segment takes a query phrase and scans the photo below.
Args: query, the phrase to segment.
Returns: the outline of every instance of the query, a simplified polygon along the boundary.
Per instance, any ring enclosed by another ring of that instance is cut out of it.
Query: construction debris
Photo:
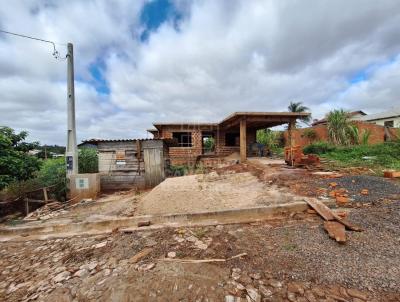
[[[391,170],[388,170],[384,171],[384,177],[387,178],[396,178],[400,177],[400,171]]]
[[[284,151],[285,157],[285,161],[288,165],[293,166],[316,166],[320,165],[320,158],[316,155],[312,154],[304,155],[300,146],[295,146],[291,147],[285,147]]]
[[[345,229],[356,231],[362,231],[362,228],[359,227],[352,224],[345,219],[341,217],[336,213],[334,212],[323,203],[316,199],[309,198],[305,198],[305,200],[311,208],[312,208],[325,220],[324,227],[327,231],[330,237],[335,239],[338,242],[342,242],[342,243],[346,241],[345,234]],[[339,223],[343,226],[338,226]],[[325,223],[327,222],[333,222],[331,223]]]
[[[328,232],[329,236],[330,237],[336,240],[337,242],[342,243],[346,242],[345,227],[344,225],[336,221],[325,221],[324,224],[324,229]]]
[[[132,257],[129,260],[130,263],[136,263],[143,258],[149,255],[153,250],[153,248],[144,248],[143,250],[136,254]]]
[[[202,263],[221,262],[225,262],[234,259],[242,257],[247,256],[247,253],[243,253],[224,259],[180,259],[166,258],[162,258],[158,260],[160,261],[176,262],[183,263]]]
[[[27,215],[23,220],[29,220],[27,221],[36,220],[46,220],[68,212],[68,210],[74,207],[84,204],[88,204],[94,202],[92,199],[84,199],[78,203],[73,203],[72,205],[70,201],[62,202],[56,201],[48,203],[32,212]]]
[[[151,221],[140,221],[142,222],[138,222],[137,226],[140,227],[146,226],[150,226],[151,225]]]

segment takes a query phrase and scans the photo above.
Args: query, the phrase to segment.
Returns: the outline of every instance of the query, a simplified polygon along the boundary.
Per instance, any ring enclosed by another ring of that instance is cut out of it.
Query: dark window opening
[[[385,127],[394,127],[394,121],[392,120],[390,121],[385,121],[384,124]]]
[[[173,139],[176,139],[179,147],[192,147],[192,136],[191,132],[174,132],[173,135]]]
[[[226,133],[225,136],[225,146],[240,146],[240,134],[238,133]]]

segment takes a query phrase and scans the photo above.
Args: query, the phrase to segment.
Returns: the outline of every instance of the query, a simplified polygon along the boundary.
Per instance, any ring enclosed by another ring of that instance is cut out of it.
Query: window
[[[384,124],[385,127],[394,127],[394,121],[392,120],[388,121],[385,121]]]
[[[191,132],[174,132],[173,135],[173,139],[176,139],[179,147],[192,147],[192,137]]]
[[[240,137],[239,133],[226,133],[225,136],[225,146],[240,146]]]

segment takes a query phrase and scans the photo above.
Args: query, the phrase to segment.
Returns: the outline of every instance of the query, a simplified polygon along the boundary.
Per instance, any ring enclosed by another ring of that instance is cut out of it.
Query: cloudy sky
[[[136,0],[18,0],[0,6],[0,29],[38,37],[56,42],[57,49],[64,58],[67,42],[73,42],[75,51],[76,107],[78,139],[146,137],[146,131],[154,121],[217,121],[234,111],[285,111],[290,100],[301,101],[310,108],[315,118],[319,118],[333,108],[353,109],[373,113],[400,106],[400,2],[396,0],[369,1],[365,0],[298,0],[236,0],[156,0],[152,1]],[[30,139],[49,144],[66,144],[66,61],[53,58],[50,44],[0,34],[0,124],[30,131]]]

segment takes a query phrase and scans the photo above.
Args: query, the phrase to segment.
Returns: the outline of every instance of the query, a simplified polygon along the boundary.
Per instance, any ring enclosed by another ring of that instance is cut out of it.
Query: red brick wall
[[[318,141],[328,141],[328,134],[326,125],[319,125],[312,127],[308,128],[296,129],[292,131],[292,136],[294,141],[293,144],[303,146],[309,145],[311,143],[309,139],[303,135],[306,129],[313,129],[316,133],[316,138],[311,142]],[[360,136],[362,135],[363,131],[367,130],[371,131],[368,142],[370,144],[374,144],[383,143],[385,140],[384,127],[379,125],[357,121],[353,124],[355,124],[359,130]],[[285,145],[289,145],[288,138],[288,131],[284,132]],[[392,134],[394,131],[391,128],[390,131]]]
[[[169,147],[169,155],[171,162],[171,164],[175,165],[188,164],[194,164],[196,160],[197,156],[202,155],[202,131],[198,129],[183,129],[180,127],[168,127],[170,128],[165,128],[160,131],[160,138],[172,138],[174,132],[192,132],[192,147]],[[234,152],[239,152],[241,147],[237,146],[225,146],[225,131],[219,131],[215,130],[215,154],[219,156],[226,156],[231,154]],[[247,129],[247,145],[255,142],[256,138],[256,133],[254,129]]]

